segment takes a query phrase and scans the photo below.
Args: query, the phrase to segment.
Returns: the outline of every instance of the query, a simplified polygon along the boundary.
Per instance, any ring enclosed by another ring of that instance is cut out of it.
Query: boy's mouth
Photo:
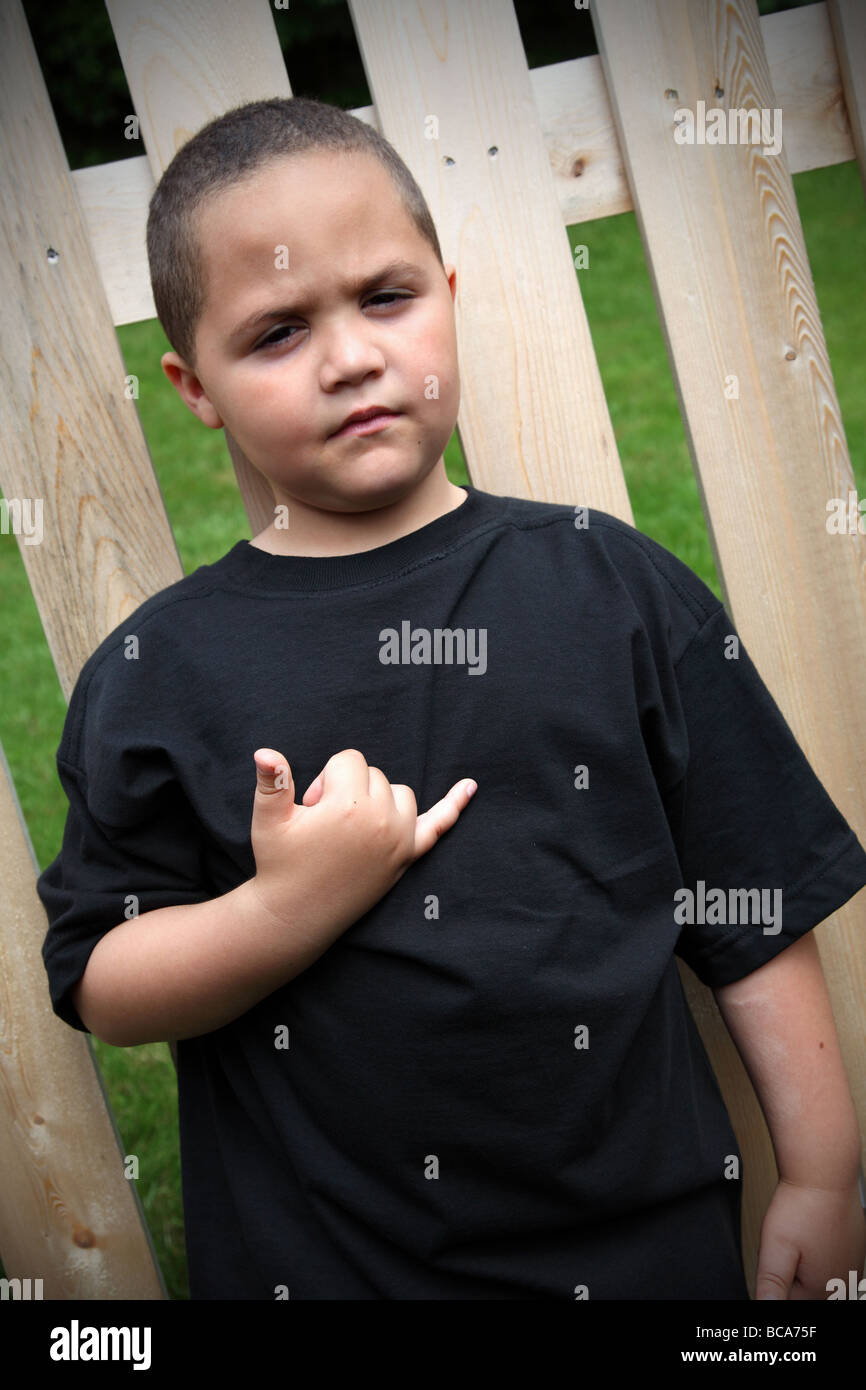
[[[363,435],[380,430],[393,420],[399,417],[400,412],[393,411],[386,407],[373,406],[363,411],[356,411],[346,419],[341,427],[329,437],[333,438],[352,435]]]

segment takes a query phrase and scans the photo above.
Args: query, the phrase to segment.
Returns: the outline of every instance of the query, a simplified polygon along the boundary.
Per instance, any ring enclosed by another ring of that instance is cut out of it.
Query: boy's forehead
[[[226,228],[251,232],[277,218],[301,222],[312,217],[325,222],[343,207],[347,214],[360,206],[368,217],[378,212],[385,221],[404,206],[392,179],[380,163],[368,153],[316,151],[271,160],[225,188],[215,190],[202,204],[203,220],[218,223],[222,232]]]
[[[228,260],[254,263],[266,255],[272,267],[277,246],[285,245],[308,258],[327,242],[341,246],[341,255],[367,241],[374,243],[385,234],[391,242],[403,232],[415,242],[420,236],[392,180],[379,161],[368,152],[334,152],[317,150],[270,161],[247,177],[210,195],[199,208],[198,227],[199,248],[206,263],[223,264]]]

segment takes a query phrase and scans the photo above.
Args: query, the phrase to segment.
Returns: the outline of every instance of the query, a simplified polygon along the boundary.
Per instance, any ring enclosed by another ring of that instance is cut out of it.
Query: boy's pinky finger
[[[415,849],[416,858],[429,851],[444,833],[452,827],[476,790],[476,784],[470,780],[455,784],[444,798],[418,817],[416,828]]]

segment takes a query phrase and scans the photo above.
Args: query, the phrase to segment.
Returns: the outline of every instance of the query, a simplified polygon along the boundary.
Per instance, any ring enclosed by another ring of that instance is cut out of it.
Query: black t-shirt
[[[43,951],[54,1010],[73,1027],[83,1027],[68,997],[98,939],[126,917],[134,894],[139,912],[221,896],[255,874],[250,833],[257,747],[274,747],[290,760],[298,798],[334,753],[355,746],[394,783],[410,784],[422,812],[465,777],[479,789],[453,828],[307,970],[226,1026],[177,1045],[182,1174],[191,1297],[203,1299],[576,1299],[744,1299],[737,1141],[681,986],[676,954],[713,988],[754,971],[832,913],[866,883],[866,853],[806,759],[715,596],[692,571],[658,543],[603,511],[501,497],[471,488],[457,508],[399,540],[360,554],[327,558],[273,556],[245,542],[146,601],[86,661],[73,692],[57,761],[70,806],[61,853],[37,881],[50,924]]]

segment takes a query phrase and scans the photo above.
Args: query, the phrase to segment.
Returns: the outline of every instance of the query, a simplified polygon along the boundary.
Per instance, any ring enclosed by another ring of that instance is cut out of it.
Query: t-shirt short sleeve
[[[102,936],[128,918],[163,907],[206,900],[215,895],[204,874],[203,830],[174,774],[170,756],[154,737],[140,738],[133,706],[126,707],[119,686],[106,685],[85,668],[73,693],[57,758],[58,776],[69,803],[60,853],[38,878],[36,888],[48,916],[49,926],[42,950],[54,1012],[76,1030],[88,1031],[69,998],[69,992],[84,972],[91,953]],[[75,751],[81,761],[66,760]]]
[[[715,606],[690,641],[675,668],[688,742],[687,773],[662,796],[682,871],[683,892],[678,895],[675,920],[683,925],[675,951],[708,987],[718,988],[753,972],[845,904],[866,882],[866,852],[809,762],[740,639],[725,608],[712,596]]]

